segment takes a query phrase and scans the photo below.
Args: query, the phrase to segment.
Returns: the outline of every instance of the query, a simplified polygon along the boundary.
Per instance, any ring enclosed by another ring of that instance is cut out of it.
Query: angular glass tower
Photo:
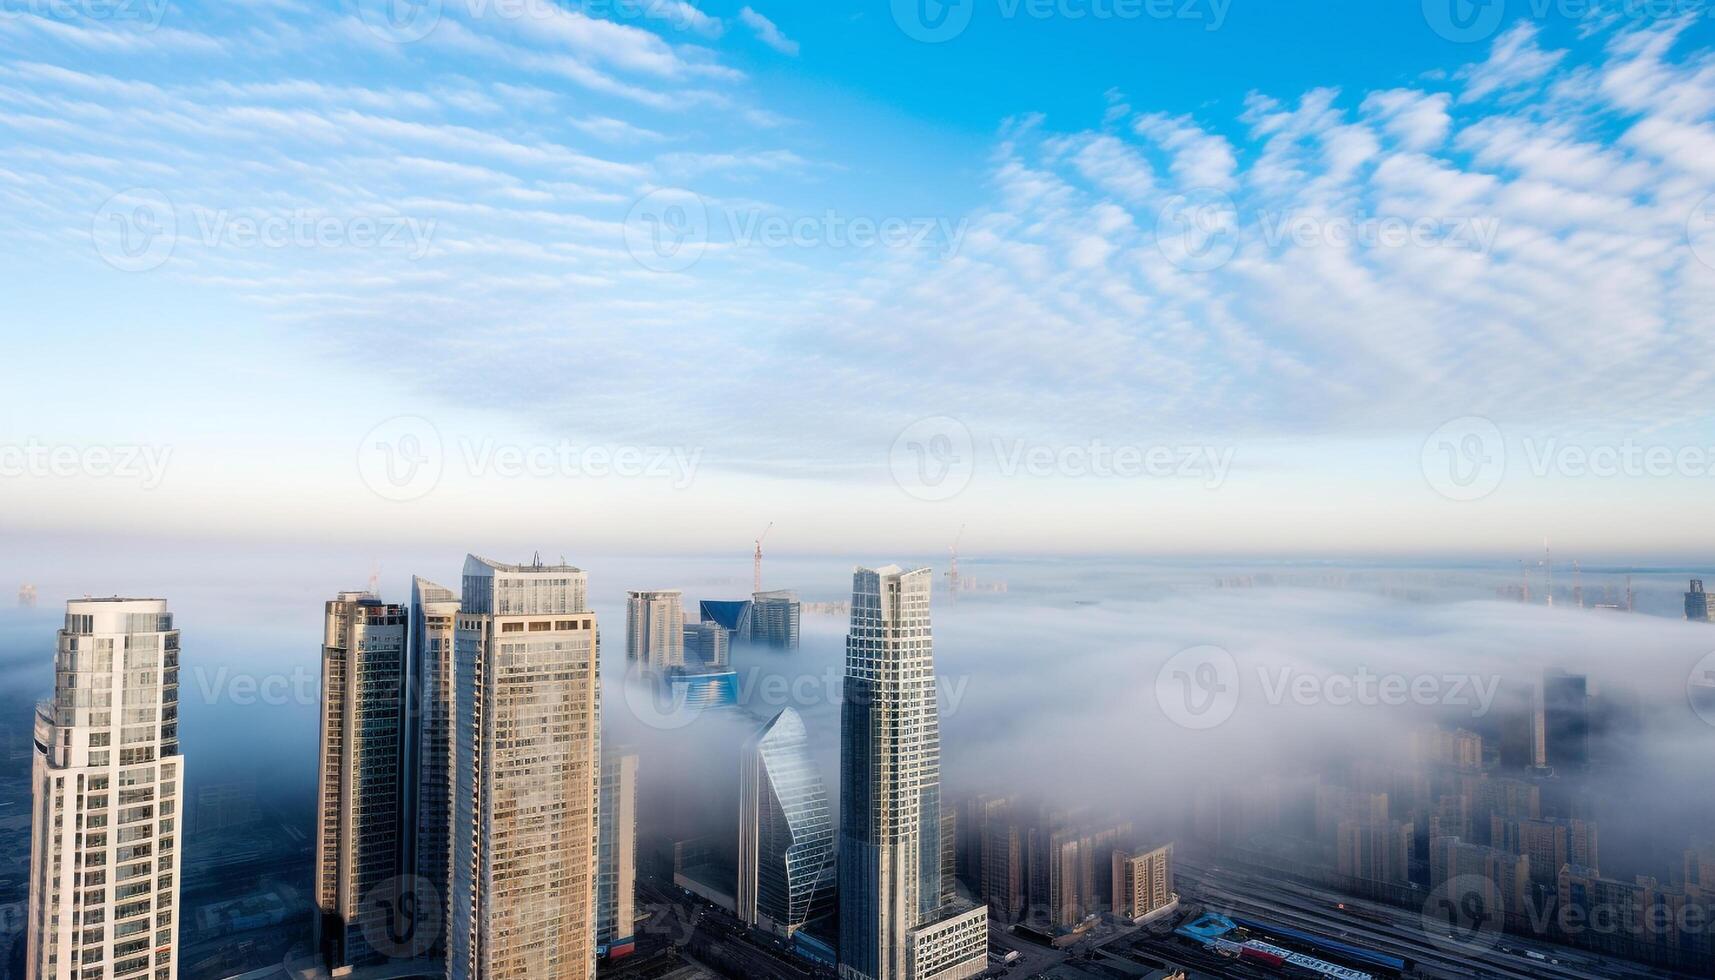
[[[838,863],[840,905],[840,976],[846,980],[956,980],[980,973],[986,964],[986,909],[958,910],[942,908],[939,725],[930,622],[931,570],[888,567],[855,571],[841,713],[841,816]]]
[[[831,899],[834,882],[834,835],[831,810],[824,783],[809,752],[805,726],[797,712],[789,707],[782,710],[745,744],[741,757],[740,824],[738,898],[739,915],[746,923],[789,937],[818,914]]]

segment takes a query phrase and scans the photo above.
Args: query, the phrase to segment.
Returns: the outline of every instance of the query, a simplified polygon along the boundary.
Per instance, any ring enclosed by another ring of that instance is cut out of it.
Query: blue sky
[[[8,297],[0,449],[5,528],[38,539],[98,533],[291,537],[310,529],[449,540],[527,540],[544,526],[606,550],[722,550],[775,519],[780,548],[813,552],[867,545],[917,551],[965,523],[990,551],[1518,552],[1550,538],[1597,555],[1696,554],[1715,543],[1709,522],[1683,520],[1715,487],[1715,432],[1707,402],[1715,367],[1715,33],[1700,3],[1518,0],[1292,4],[1215,0],[991,0],[692,5],[674,0],[401,0],[394,21],[379,1],[0,0],[0,286]],[[943,14],[955,35],[922,41]]]

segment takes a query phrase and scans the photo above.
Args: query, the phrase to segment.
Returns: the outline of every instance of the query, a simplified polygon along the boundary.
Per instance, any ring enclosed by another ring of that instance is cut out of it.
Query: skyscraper
[[[938,714],[930,621],[931,570],[888,567],[855,571],[841,715],[841,819],[838,862],[840,901],[840,976],[846,980],[955,980],[982,972],[987,960],[986,907],[962,911],[942,909]]]
[[[779,649],[797,649],[800,645],[801,604],[796,592],[784,590],[755,593],[752,600],[751,619],[752,641],[763,646]]]
[[[1702,580],[1692,579],[1690,583],[1689,590],[1685,595],[1685,619],[1694,621],[1705,622],[1712,620],[1711,609]]]
[[[405,683],[407,614],[404,608],[363,592],[345,592],[324,606],[318,782],[317,861],[314,874],[317,947],[330,972],[376,962],[401,951],[374,947],[373,941],[388,939],[391,911],[397,907],[402,854]]]
[[[752,631],[752,602],[748,600],[702,600],[699,604],[699,620],[703,622],[713,622],[726,632],[729,649],[733,644],[750,642]]]
[[[1589,764],[1589,699],[1587,677],[1551,668],[1544,675],[1542,691],[1544,736],[1548,765],[1558,770],[1581,769]]]
[[[730,633],[716,621],[704,621],[699,623],[686,623],[683,628],[685,661],[689,665],[700,668],[725,668],[730,662]]]
[[[808,750],[808,738],[802,719],[795,710],[787,706],[746,742],[742,751],[740,767],[739,862],[737,892],[738,916],[747,923],[789,938],[827,905],[834,887],[834,837],[831,808],[823,781]]]
[[[454,784],[451,894],[447,944],[449,980],[577,980],[594,976],[595,949],[599,754],[599,656],[595,615],[588,610],[586,573],[571,566],[505,565],[470,555],[464,565],[462,606],[455,637]]]
[[[54,698],[37,706],[32,777],[34,800],[25,973],[30,980],[176,978],[184,772],[178,737],[179,635],[164,599],[110,599],[70,600],[57,640]]]
[[[410,775],[414,779],[415,873],[422,885],[416,896],[436,903],[436,908],[416,910],[420,916],[434,916],[415,932],[415,950],[420,955],[443,955],[450,883],[449,873],[453,772],[452,768],[455,628],[460,603],[457,593],[416,576],[412,588],[409,656],[414,692],[412,713],[415,767]]]
[[[678,590],[628,591],[627,608],[627,662],[655,671],[684,666],[684,624],[682,592]]]
[[[1500,715],[1501,741],[1500,762],[1509,768],[1542,770],[1548,767],[1547,731],[1543,686],[1536,680],[1520,683],[1509,680],[1501,689],[1497,708]]]
[[[1172,844],[1145,850],[1116,849],[1111,856],[1113,910],[1116,918],[1133,923],[1144,920],[1168,907],[1178,899],[1173,891]]]
[[[599,953],[608,958],[620,958],[635,952],[636,882],[636,807],[638,755],[631,752],[608,752],[603,755],[601,774],[597,900],[597,940]]]

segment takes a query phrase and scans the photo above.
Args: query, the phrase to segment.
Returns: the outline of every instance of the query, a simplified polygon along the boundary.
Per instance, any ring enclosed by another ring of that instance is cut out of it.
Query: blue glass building
[[[829,906],[834,885],[834,836],[831,807],[823,780],[810,754],[805,726],[799,714],[788,706],[746,742],[741,758],[741,775],[738,913],[747,924],[790,937]]]

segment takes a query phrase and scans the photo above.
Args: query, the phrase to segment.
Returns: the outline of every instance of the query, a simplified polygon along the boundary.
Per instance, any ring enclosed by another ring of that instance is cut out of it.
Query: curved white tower
[[[177,934],[184,767],[178,740],[179,635],[164,599],[110,599],[70,600],[57,642],[54,700],[39,705],[35,724],[34,803],[27,970],[30,980],[62,980],[98,975],[107,980],[173,980],[177,975]]]

